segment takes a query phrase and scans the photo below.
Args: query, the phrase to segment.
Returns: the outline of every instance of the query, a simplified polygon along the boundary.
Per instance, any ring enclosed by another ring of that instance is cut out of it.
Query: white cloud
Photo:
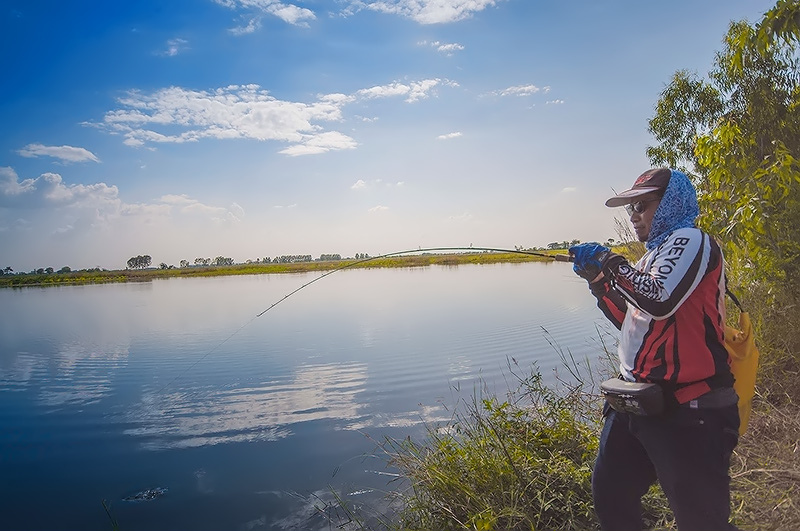
[[[217,3],[231,9],[237,10],[242,9],[252,11],[259,11],[276,17],[290,24],[306,27],[308,26],[308,21],[315,20],[316,16],[311,10],[292,4],[286,4],[278,0],[213,0]],[[256,23],[259,28],[260,23]],[[258,28],[255,27],[251,32]]]
[[[18,175],[16,173],[11,167],[0,167],[0,192],[1,196],[14,196],[22,194],[34,189],[35,181],[34,179],[27,179],[23,181],[19,181]]]
[[[336,131],[332,131],[318,134],[309,135],[300,143],[280,151],[280,153],[295,156],[313,154],[318,154],[334,150],[354,149],[358,145],[356,141],[348,136]]]
[[[453,132],[451,133],[440,135],[436,139],[442,140],[446,140],[461,137],[463,133],[459,132]]]
[[[30,158],[44,156],[56,158],[64,162],[81,162],[88,161],[99,162],[98,158],[91,151],[82,148],[64,145],[65,146],[47,146],[40,144],[30,144],[17,151],[20,155]]]
[[[353,7],[368,9],[389,14],[399,15],[413,20],[421,24],[434,24],[455,22],[469,17],[489,7],[495,6],[500,0],[383,0],[377,1],[361,0],[352,3]]]
[[[423,41],[418,44],[424,46],[429,46],[435,48],[439,52],[444,54],[448,56],[452,56],[456,51],[462,51],[466,48],[462,45],[457,43],[442,43],[439,41],[427,42],[429,41]]]
[[[525,85],[513,86],[505,89],[493,92],[494,95],[498,95],[503,97],[508,96],[521,96],[519,97],[529,96],[541,92],[547,93],[550,89],[549,85],[545,87],[539,87],[531,84]]]
[[[381,205],[378,205],[369,209],[369,212],[377,212],[389,210],[389,207]]]
[[[457,51],[462,51],[466,48],[462,45],[457,43],[451,43],[447,44],[443,44],[439,46],[436,50],[449,56],[454,54],[453,53]]]
[[[251,17],[244,26],[240,26],[229,29],[229,32],[236,36],[247,35],[255,32],[261,28],[261,17]]]
[[[245,215],[245,212],[243,207],[234,201],[230,206],[229,210],[233,216],[234,216],[238,219],[242,219]]]
[[[118,189],[114,186],[109,186],[104,183],[100,183],[89,185],[66,185],[59,174],[51,173],[45,173],[34,179],[27,179],[20,181],[15,171],[10,168],[0,168],[0,206],[11,208],[22,208],[31,209],[50,208],[58,206],[89,206],[95,208],[105,207],[118,205]]]
[[[205,138],[273,140],[292,144],[279,152],[292,156],[322,153],[335,150],[354,149],[358,144],[354,139],[338,131],[325,131],[320,122],[341,122],[345,119],[342,110],[345,106],[361,99],[404,97],[406,102],[411,103],[430,96],[438,85],[458,86],[452,82],[436,78],[406,83],[397,82],[361,90],[351,95],[337,93],[318,96],[317,102],[307,103],[278,100],[257,85],[234,85],[209,91],[201,91],[171,87],[148,94],[134,90],[118,100],[121,108],[107,112],[101,124],[91,124],[115,133],[123,133],[125,145],[137,147],[149,144],[195,142]]]
[[[565,103],[564,100],[556,99],[558,100],[551,100],[546,102],[546,104],[551,105],[551,104],[556,105],[564,104]]]
[[[188,49],[188,41],[184,39],[179,38],[175,38],[167,41],[167,48],[161,52],[161,55],[173,57],[179,54]]]
[[[353,184],[350,188],[353,190],[359,190],[367,188],[373,188],[381,186],[387,188],[404,186],[404,182],[390,183],[391,182],[384,183],[382,178],[378,178],[367,181],[360,179]]]
[[[158,199],[162,203],[170,205],[183,206],[193,203],[195,201],[184,194],[179,195],[167,194]]]
[[[244,209],[235,202],[229,208],[207,205],[186,195],[166,195],[150,203],[128,204],[120,198],[118,188],[101,182],[87,185],[65,183],[59,174],[45,173],[34,179],[20,180],[13,168],[0,168],[0,207],[10,210],[28,210],[42,212],[41,217],[58,217],[53,232],[68,232],[79,227],[92,228],[108,224],[120,217],[137,217],[170,216],[173,212],[183,215],[199,215],[213,221],[237,221],[244,216]]]
[[[398,96],[406,96],[406,101],[412,103],[428,97],[439,84],[451,84],[447,81],[443,81],[438,79],[429,79],[417,82],[412,82],[407,84],[399,82],[394,82],[386,85],[376,86],[366,89],[359,90],[356,94],[369,99],[384,98]]]
[[[572,193],[578,190],[577,189],[576,187],[566,187],[562,189],[562,193]]]

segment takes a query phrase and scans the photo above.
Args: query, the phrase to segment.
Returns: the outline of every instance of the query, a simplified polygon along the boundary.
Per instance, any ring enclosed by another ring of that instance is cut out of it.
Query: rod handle
[[[574,257],[572,255],[562,254],[555,254],[553,256],[556,261],[565,262],[572,262],[574,261]]]

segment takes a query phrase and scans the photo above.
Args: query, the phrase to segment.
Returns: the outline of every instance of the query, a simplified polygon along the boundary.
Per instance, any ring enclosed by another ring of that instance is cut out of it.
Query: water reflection
[[[0,392],[15,391],[22,391],[26,389],[29,383],[34,377],[34,372],[42,366],[41,359],[37,356],[28,352],[20,352],[16,353],[10,353],[0,356]]]
[[[131,529],[172,530],[176,519],[190,529],[328,529],[331,525],[314,506],[331,507],[330,484],[356,502],[387,487],[378,462],[365,466],[362,459],[384,437],[424,436],[424,426],[448,425],[457,393],[474,394],[479,381],[504,386],[505,360],[516,358],[524,369],[535,360],[546,373],[558,362],[542,330],[578,358],[599,351],[585,339],[597,335],[591,318],[598,315],[582,281],[561,265],[526,264],[472,267],[345,271],[298,294],[255,322],[252,316],[311,279],[315,274],[168,280],[141,285],[112,285],[33,290],[0,290],[0,305],[6,312],[0,324],[0,473],[0,495],[12,510],[3,515],[14,529],[30,528],[30,514],[40,515],[42,528],[99,528],[109,522],[93,520],[98,499],[118,500],[153,486],[168,488],[168,494],[146,504],[118,504],[119,515]],[[48,515],[36,510],[39,499],[48,499]]]
[[[264,382],[255,386],[221,390],[217,387],[167,393],[146,392],[141,403],[130,419],[141,426],[125,430],[124,434],[144,438],[143,447],[148,449],[183,448],[234,442],[273,441],[292,435],[290,426],[297,423],[326,419],[351,420],[359,418],[364,407],[357,399],[357,394],[363,393],[368,371],[363,363],[342,364],[310,365],[298,367],[292,380],[288,382]]]
[[[56,355],[51,358],[51,370],[54,374],[47,381],[40,391],[39,402],[43,405],[52,407],[67,405],[85,405],[96,403],[113,391],[111,376],[126,364],[129,352],[128,343],[100,348],[92,348],[82,344],[75,343],[62,346]]]
[[[76,406],[94,404],[113,391],[111,376],[126,363],[129,352],[129,343],[101,347],[91,346],[76,342],[56,346],[53,354],[25,352],[9,353],[3,356],[0,362],[0,392],[26,390],[33,385],[37,394],[36,400],[41,406],[54,407],[67,405]]]

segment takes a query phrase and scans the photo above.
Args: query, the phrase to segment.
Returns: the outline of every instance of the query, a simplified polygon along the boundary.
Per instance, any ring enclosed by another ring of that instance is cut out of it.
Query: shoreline
[[[114,283],[147,282],[157,279],[180,277],[190,278],[245,275],[323,272],[349,268],[381,268],[424,267],[434,265],[456,266],[460,265],[535,262],[550,262],[548,258],[523,253],[476,251],[460,253],[426,253],[413,255],[387,257],[383,256],[361,259],[346,258],[340,260],[285,263],[260,263],[238,264],[227,266],[197,266],[161,269],[84,270],[61,273],[39,274],[33,273],[4,275],[0,276],[0,288],[46,287]],[[564,249],[536,251],[548,255],[565,254]]]

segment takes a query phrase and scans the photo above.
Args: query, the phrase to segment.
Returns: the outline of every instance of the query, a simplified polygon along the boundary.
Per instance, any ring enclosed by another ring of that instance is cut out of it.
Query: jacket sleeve
[[[590,290],[592,294],[597,300],[597,305],[606,317],[617,329],[621,329],[622,324],[627,310],[627,303],[620,293],[613,289],[610,280],[604,279],[589,285]]]
[[[708,268],[712,257],[709,237],[698,229],[678,229],[661,245],[634,267],[626,262],[619,263],[611,273],[613,289],[620,293],[625,300],[658,320],[669,318],[691,294],[700,282]]]

